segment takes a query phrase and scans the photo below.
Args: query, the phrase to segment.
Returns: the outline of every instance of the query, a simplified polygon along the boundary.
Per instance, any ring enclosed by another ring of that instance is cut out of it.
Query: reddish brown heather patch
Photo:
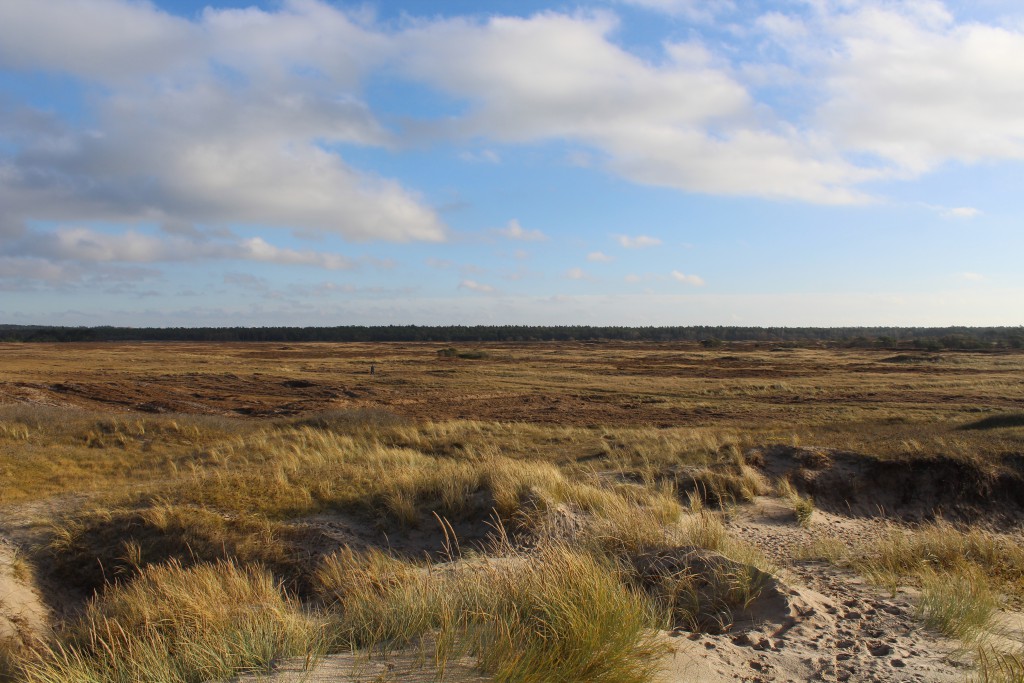
[[[487,353],[481,359],[441,358],[436,352],[448,345],[423,343],[331,344],[213,343],[92,343],[88,344],[0,344],[0,403],[22,402],[118,411],[254,416],[294,416],[339,409],[372,408],[421,419],[467,419],[603,426],[713,426],[745,429],[790,428],[834,422],[840,410],[843,423],[890,416],[917,421],[946,421],[953,415],[979,410],[1013,410],[1024,398],[1024,389],[1017,379],[1024,368],[1024,354],[961,353],[929,356],[928,362],[893,362],[889,351],[797,349],[781,353],[745,346],[713,350],[677,343],[498,343],[472,346]]]

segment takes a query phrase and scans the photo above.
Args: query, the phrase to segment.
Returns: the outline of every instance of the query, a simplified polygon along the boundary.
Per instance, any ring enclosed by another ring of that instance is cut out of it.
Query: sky
[[[579,324],[609,325],[918,326],[1024,325],[1024,4],[1017,0],[656,0],[351,2],[336,0],[0,0],[0,324],[165,326]]]

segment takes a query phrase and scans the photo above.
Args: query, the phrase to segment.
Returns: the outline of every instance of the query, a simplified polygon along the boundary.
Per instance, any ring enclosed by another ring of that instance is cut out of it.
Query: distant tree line
[[[0,341],[17,342],[189,341],[198,342],[439,342],[447,343],[565,341],[597,342],[605,341],[699,342],[711,347],[727,342],[748,342],[795,345],[821,345],[872,348],[909,348],[927,351],[1024,348],[1024,327],[839,327],[823,328],[801,327],[676,326],[670,327],[564,326],[419,326],[415,325],[304,327],[208,327],[186,328],[75,327],[0,325]]]

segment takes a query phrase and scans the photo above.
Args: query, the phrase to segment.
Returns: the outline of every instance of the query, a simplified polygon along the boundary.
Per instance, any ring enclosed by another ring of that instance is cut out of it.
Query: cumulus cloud
[[[943,208],[940,212],[943,216],[948,218],[967,219],[975,218],[983,213],[981,210],[973,207],[954,207],[950,208]]]
[[[673,270],[670,275],[675,281],[698,287],[705,286],[705,281],[700,276],[693,274],[685,274],[682,272],[677,270]]]
[[[311,250],[297,250],[277,247],[269,244],[260,237],[243,240],[238,246],[236,257],[252,260],[279,264],[312,266],[330,270],[348,269],[353,267],[352,261],[346,257],[338,254],[318,252]]]
[[[655,247],[662,244],[662,239],[644,235],[633,236],[623,235],[619,235],[615,238],[621,247],[631,249]]]
[[[465,151],[459,154],[459,158],[464,161],[473,163],[501,164],[501,158],[499,154],[493,150],[489,149],[484,149],[477,152]]]
[[[618,0],[619,2],[674,16],[680,16],[697,20],[708,20],[721,13],[728,11],[735,10],[736,6],[733,0]]]
[[[468,279],[463,279],[457,288],[479,293],[491,293],[495,292],[495,288],[493,286]]]
[[[971,282],[981,282],[987,280],[986,276],[982,274],[974,272],[963,272],[959,274],[960,279]]]
[[[0,159],[0,202],[7,220],[160,222],[177,221],[208,225],[261,225],[310,234],[335,234],[351,240],[443,240],[447,233],[436,212],[398,182],[353,169],[336,151],[339,144],[392,146],[392,137],[358,96],[360,77],[390,49],[390,39],[358,25],[341,10],[317,0],[288,0],[276,11],[207,9],[194,22],[169,15],[148,4],[114,0],[55,0],[45,3],[4,3],[0,10],[0,67],[57,71],[104,84],[89,130],[70,125],[42,130],[25,125],[6,135],[17,140],[17,153]]]
[[[199,28],[185,20],[161,12],[148,3],[107,0],[49,0],[45,2],[0,2],[0,66],[62,72],[110,83],[195,64],[193,45],[202,38]]]
[[[359,264],[339,254],[279,245],[264,227],[309,237],[338,236],[347,240],[444,241],[448,230],[427,200],[400,182],[358,169],[345,156],[351,145],[401,150],[424,139],[458,145],[467,161],[498,162],[500,145],[556,142],[560,158],[569,155],[634,182],[694,192],[828,203],[868,201],[861,186],[870,181],[914,178],[947,164],[1024,159],[1024,23],[965,21],[963,7],[932,0],[827,0],[771,5],[774,11],[741,14],[730,0],[618,0],[688,19],[725,19],[713,40],[701,41],[697,30],[656,47],[632,52],[614,11],[544,12],[525,17],[422,18],[385,26],[354,10],[321,0],[283,0],[269,9],[208,9],[184,19],[137,0],[48,0],[44,2],[0,2],[0,70],[60,74],[87,91],[79,117],[0,104],[0,258],[7,277],[57,282],[130,271],[124,265],[226,259],[340,270]],[[362,93],[368,82],[383,75],[448,95],[453,110],[427,122],[421,112],[373,111]],[[512,240],[543,240],[547,235],[513,220],[495,233]],[[659,245],[657,237],[620,235],[615,238],[625,249]],[[968,219],[981,214],[975,207],[929,208],[946,217]],[[487,286],[466,279],[464,289],[483,292]],[[81,225],[120,226],[115,234]],[[588,262],[607,262],[605,253],[592,252]]]
[[[914,177],[949,160],[1024,159],[1024,28],[959,22],[941,2],[821,2],[738,20],[741,33],[755,30],[775,41],[779,61],[750,64],[696,41],[666,43],[660,53],[633,54],[615,40],[620,21],[612,12],[542,13],[529,17],[423,19],[391,30],[322,0],[285,0],[273,10],[208,8],[193,19],[172,16],[150,4],[120,0],[49,0],[45,3],[4,3],[0,8],[0,68],[58,72],[103,85],[91,129],[61,128],[37,113],[3,114],[0,135],[19,136],[18,153],[0,161],[0,202],[7,214],[0,227],[6,233],[17,220],[179,220],[207,225],[263,225],[361,240],[443,240],[447,234],[438,216],[414,191],[350,166],[337,151],[342,143],[393,147],[408,141],[384,126],[361,99],[362,82],[392,67],[417,83],[443,91],[465,104],[462,112],[434,122],[433,133],[453,139],[517,143],[556,140],[571,143],[577,153],[634,182],[706,193],[837,203],[866,201],[858,186],[871,180]],[[795,74],[788,86],[798,91],[801,76],[816,84],[812,111],[773,112],[741,76],[756,71]],[[633,4],[685,16],[736,14],[732,1],[627,0]],[[495,151],[486,147],[463,156],[474,161],[499,161]]]
[[[566,273],[566,278],[573,280],[582,280],[587,279],[590,277],[582,268],[574,267],[569,269]]]
[[[151,268],[104,263],[100,264],[56,261],[34,256],[13,256],[0,254],[0,290],[25,292],[46,289],[66,290],[82,285],[94,288],[104,287],[109,292],[111,286],[124,285],[132,286],[143,281],[160,277],[160,272]]]
[[[512,219],[505,227],[497,230],[496,232],[504,237],[512,240],[531,241],[543,241],[548,239],[546,235],[541,231],[536,229],[530,230],[523,228],[517,219]]]
[[[610,39],[618,20],[608,13],[567,15],[546,12],[529,18],[493,17],[482,23],[460,18],[427,23],[401,36],[405,71],[411,76],[470,103],[469,113],[453,120],[447,134],[515,142],[567,139],[600,150],[609,169],[635,182],[717,194],[741,194],[829,203],[847,203],[864,199],[850,186],[878,175],[845,161],[827,139],[807,133],[783,121],[774,121],[738,80],[705,47],[695,43],[669,43],[658,61],[642,60]]]
[[[832,6],[825,2],[814,28],[833,42],[814,58],[824,58],[827,99],[818,112],[817,125],[844,148],[873,154],[906,177],[915,177],[950,161],[973,163],[983,160],[1024,159],[1024,26],[958,22],[943,2],[919,2],[893,3],[863,2]]]
[[[614,259],[600,251],[590,252],[587,256],[587,260],[591,262],[605,263],[610,262]]]
[[[358,265],[353,260],[340,254],[278,247],[259,237],[230,240],[151,235],[134,230],[111,233],[84,227],[59,227],[49,231],[33,231],[20,239],[7,242],[0,249],[0,255],[57,263],[72,262],[81,264],[120,263],[140,264],[149,263],[189,262],[212,259],[253,261],[286,265],[305,265],[331,270],[351,269]]]
[[[597,152],[597,162],[630,181],[711,194],[756,196],[834,204],[865,202],[871,197],[858,187],[872,181],[914,178],[950,160],[971,163],[987,159],[1024,159],[1024,27],[958,21],[944,3],[928,0],[900,2],[855,1],[817,2],[751,17],[729,26],[743,36],[759,35],[773,41],[773,61],[745,61],[697,42],[666,43],[663,54],[639,57],[613,41],[618,19],[610,13],[540,14],[528,18],[493,17],[485,21],[453,19],[425,23],[400,36],[406,73],[468,103],[468,111],[451,120],[449,134],[511,142],[565,140]],[[733,2],[698,3],[681,0],[630,0],[653,9],[684,14],[695,10],[711,15],[734,10]],[[781,90],[796,110],[776,111],[757,99],[757,86]]]

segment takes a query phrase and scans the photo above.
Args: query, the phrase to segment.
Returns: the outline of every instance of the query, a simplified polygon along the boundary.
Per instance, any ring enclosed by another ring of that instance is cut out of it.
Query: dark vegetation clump
[[[1024,413],[1012,413],[992,416],[968,423],[959,427],[962,430],[985,430],[1003,428],[1020,427],[1024,427]]]
[[[898,354],[884,359],[880,362],[900,364],[934,363],[941,362],[941,356],[937,355],[923,354]]]
[[[484,359],[489,357],[488,353],[481,350],[460,351],[453,347],[449,347],[440,349],[436,352],[439,358],[455,358],[475,360]]]
[[[63,585],[88,595],[108,585],[130,581],[148,566],[175,561],[186,567],[204,563],[228,561],[259,565],[268,569],[289,587],[304,592],[315,560],[304,548],[316,545],[304,537],[309,530],[287,526],[250,515],[222,515],[206,509],[186,506],[155,506],[94,512],[58,525],[55,536],[47,549],[49,570]]]
[[[350,408],[326,410],[281,422],[282,426],[289,428],[302,427],[344,434],[357,433],[361,430],[378,430],[403,426],[411,421],[407,418],[382,408]]]

